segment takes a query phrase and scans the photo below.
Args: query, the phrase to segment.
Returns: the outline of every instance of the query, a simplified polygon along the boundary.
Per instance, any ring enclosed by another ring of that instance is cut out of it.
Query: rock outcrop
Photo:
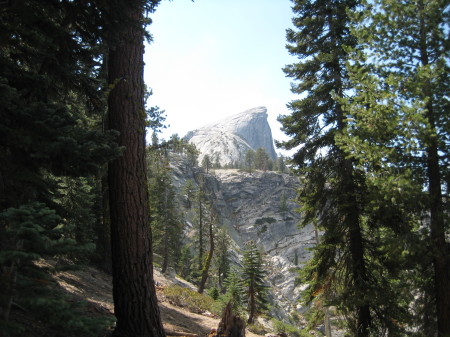
[[[226,118],[215,123],[205,126],[193,131],[188,132],[185,139],[194,144],[200,152],[199,161],[201,161],[204,155],[208,155],[213,163],[218,162],[223,166],[232,164],[243,161],[248,150],[256,150],[259,148],[264,148],[271,159],[275,159],[276,155],[271,130],[267,120],[267,109],[264,107],[257,107]]]
[[[295,279],[298,275],[294,270],[305,264],[310,258],[312,253],[308,250],[315,244],[314,228],[310,225],[299,230],[298,225],[300,217],[296,210],[298,206],[293,200],[299,185],[298,179],[287,174],[272,172],[255,171],[250,173],[236,170],[215,170],[215,176],[219,182],[219,194],[222,218],[227,219],[229,232],[238,246],[242,247],[247,240],[254,240],[265,253],[272,292],[273,302],[277,304],[272,315],[281,319],[286,318],[297,305],[300,297],[300,287],[296,286]]]
[[[288,174],[266,171],[259,171],[247,172],[235,169],[226,169],[214,170],[208,175],[200,169],[191,167],[180,156],[172,158],[171,162],[174,175],[174,185],[180,190],[187,180],[202,181],[210,200],[221,222],[227,229],[232,241],[232,260],[237,264],[241,259],[240,252],[248,240],[253,240],[264,251],[267,264],[267,268],[271,290],[271,299],[276,305],[271,313],[272,318],[285,319],[297,307],[300,294],[300,287],[296,286],[295,279],[298,275],[294,270],[304,265],[311,256],[309,248],[315,244],[315,238],[312,226],[299,229],[297,225],[301,217],[295,210],[299,207],[293,200],[299,187],[299,182],[297,178]],[[184,211],[185,219],[190,223],[188,211]],[[180,204],[186,203],[185,199]]]

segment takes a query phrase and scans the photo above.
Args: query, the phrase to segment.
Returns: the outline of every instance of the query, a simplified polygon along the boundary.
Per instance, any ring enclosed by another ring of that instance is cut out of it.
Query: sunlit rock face
[[[269,156],[274,160],[276,156],[271,130],[267,120],[268,115],[266,107],[257,107],[226,118],[188,133],[185,137],[188,141],[194,144],[200,152],[199,159],[200,163],[205,155],[208,155],[213,163],[218,162],[223,166],[244,161],[247,150],[256,150],[259,148],[264,148]]]
[[[299,206],[294,200],[300,184],[296,177],[281,173],[258,171],[248,172],[237,170],[214,170],[214,177],[219,181],[217,193],[213,193],[220,216],[234,242],[243,249],[245,242],[250,240],[254,241],[264,254],[268,279],[270,287],[270,300],[276,305],[272,308],[271,315],[279,319],[285,319],[296,307],[300,298],[300,288],[295,281],[297,274],[296,269],[302,267],[311,257],[310,249],[315,243],[314,227],[310,225],[299,229],[300,214],[296,211]]]
[[[310,248],[314,246],[316,242],[313,225],[308,225],[302,228],[297,227],[301,217],[297,210],[299,206],[296,201],[296,192],[300,187],[300,183],[297,177],[288,174],[269,171],[261,171],[255,170],[251,172],[237,169],[220,169],[212,170],[208,173],[198,167],[192,167],[182,154],[173,154],[171,158],[171,164],[174,185],[180,192],[180,209],[186,222],[187,237],[192,237],[192,233],[197,214],[193,207],[188,209],[184,206],[189,204],[187,195],[182,190],[189,179],[197,185],[200,181],[210,204],[213,208],[221,227],[225,227],[230,238],[230,259],[233,264],[241,264],[243,251],[246,242],[250,240],[254,241],[264,254],[265,266],[267,273],[267,283],[270,287],[269,298],[273,306],[270,313],[271,317],[279,319],[285,319],[294,311],[298,309],[301,287],[296,283],[297,269],[302,268],[311,257]]]

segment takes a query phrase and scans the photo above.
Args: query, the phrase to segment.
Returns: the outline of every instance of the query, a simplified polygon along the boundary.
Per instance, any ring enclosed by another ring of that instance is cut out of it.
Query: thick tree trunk
[[[363,235],[360,222],[359,201],[356,196],[358,188],[355,183],[355,174],[353,162],[349,159],[345,158],[345,154],[340,151],[339,160],[342,163],[338,169],[343,187],[340,207],[346,223],[345,227],[348,228],[348,240],[351,262],[350,271],[356,292],[363,292],[366,288],[367,276],[364,256]],[[354,307],[356,318],[356,337],[368,337],[371,323],[371,316],[369,303],[360,303]],[[331,65],[334,84],[334,88],[338,97],[344,97],[343,72],[342,66],[338,56]],[[330,14],[328,20],[331,34],[332,44],[340,48],[337,42],[341,37],[337,30],[335,19],[333,17],[333,8],[330,8]],[[334,109],[337,123],[337,129],[342,132],[346,128],[345,115],[340,104],[337,101]]]
[[[325,306],[323,308],[324,316],[325,337],[332,337],[331,323],[330,318],[329,307]],[[316,245],[319,245],[320,241],[318,231],[316,227],[314,230],[315,235]]]
[[[450,259],[445,236],[445,226],[441,183],[443,185],[439,163],[439,157],[438,140],[436,135],[431,135],[426,148],[427,158],[427,174],[429,186],[428,190],[429,192],[430,225],[431,245],[433,257],[434,279],[437,318],[438,336],[441,337],[450,336]],[[429,57],[426,22],[424,17],[425,9],[423,1],[419,1],[418,4],[420,28],[420,59],[423,66],[430,65]],[[430,82],[425,82],[423,88],[423,94],[425,99],[427,99],[426,110],[426,116],[432,131],[438,134],[436,126],[436,114],[434,110],[432,87]]]
[[[145,124],[143,66],[143,28],[141,28],[143,8],[134,2],[121,1],[120,24],[115,25],[110,32],[113,42],[109,55],[108,74],[109,83],[112,89],[108,100],[110,128],[120,131],[119,142],[125,149],[121,157],[110,164],[109,171],[112,258],[113,266],[113,294],[117,323],[115,335],[134,337],[159,337],[165,335],[160,318],[153,278],[151,237],[149,226],[150,219],[145,156]]]
[[[225,308],[222,314],[221,321],[220,321],[216,332],[209,335],[211,337],[245,337],[245,322],[238,316],[232,312],[232,306],[230,301]]]
[[[341,164],[339,168],[340,179],[343,184],[341,202],[341,209],[346,221],[345,227],[348,228],[348,240],[351,262],[350,270],[356,291],[362,293],[366,290],[367,277],[366,266],[364,255],[363,234],[360,222],[360,215],[359,211],[360,207],[359,201],[356,196],[358,188],[355,183],[355,172],[353,162],[349,159],[345,159],[345,154],[341,152],[340,157]],[[356,337],[368,337],[371,323],[370,303],[361,303],[354,306],[356,317]],[[333,68],[333,74],[336,91],[339,96],[343,98],[342,70],[338,60],[336,58]],[[345,124],[344,115],[341,105],[337,103],[335,109],[337,120],[338,130],[341,131],[345,130]],[[332,21],[330,21],[330,27],[332,27]]]
[[[353,286],[358,294],[363,294],[367,289],[367,276],[366,263],[364,257],[364,253],[363,236],[360,221],[360,217],[358,209],[358,201],[355,195],[357,188],[354,182],[355,179],[353,165],[349,159],[343,159],[342,172],[342,180],[344,184],[342,200],[342,206],[348,230],[349,249],[351,261],[350,271],[352,275]],[[369,303],[363,302],[355,306],[356,322],[356,337],[368,337],[371,323],[371,316]]]
[[[98,173],[96,184],[96,233],[97,237],[96,242],[96,252],[95,263],[104,271],[108,273],[112,273],[111,252],[111,244],[110,240],[111,236],[110,229],[109,202],[108,191],[107,170],[105,169]]]
[[[366,270],[364,258],[364,252],[362,244],[362,237],[359,223],[355,223],[354,227],[350,231],[350,251],[353,265],[352,276],[355,283],[355,287],[358,292],[362,293],[366,286],[366,279],[365,270]],[[365,337],[369,336],[369,328],[371,323],[370,306],[366,303],[355,306],[357,318],[356,335],[358,337]]]

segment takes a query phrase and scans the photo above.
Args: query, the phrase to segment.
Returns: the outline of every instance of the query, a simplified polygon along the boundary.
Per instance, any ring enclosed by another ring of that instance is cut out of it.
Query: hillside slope
[[[62,291],[68,293],[70,302],[86,301],[87,305],[82,314],[89,315],[96,315],[109,316],[113,319],[114,311],[114,307],[112,295],[112,276],[93,267],[86,267],[85,269],[60,272],[54,275],[54,291]],[[185,336],[192,337],[196,335],[199,337],[207,336],[212,328],[217,328],[220,319],[208,313],[200,314],[194,313],[170,303],[165,297],[162,292],[163,288],[174,284],[188,287],[190,286],[187,282],[177,278],[170,278],[162,275],[159,271],[155,270],[154,275],[158,298],[160,311],[164,327],[168,337],[173,336]],[[27,329],[26,336],[31,337],[58,337],[63,335],[55,329],[49,329],[47,322],[34,320],[17,309],[13,316],[15,321],[20,321]],[[50,266],[51,262],[45,261],[38,262],[44,267]],[[247,331],[245,336],[252,337],[256,337],[260,336]],[[101,336],[109,336],[112,330],[112,326],[109,331],[105,331]]]

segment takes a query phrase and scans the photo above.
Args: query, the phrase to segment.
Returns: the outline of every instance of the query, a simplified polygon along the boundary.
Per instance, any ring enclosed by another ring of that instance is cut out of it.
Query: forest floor
[[[54,276],[56,284],[59,286],[61,290],[69,294],[72,301],[85,301],[89,304],[84,309],[88,315],[105,315],[113,317],[114,309],[112,294],[112,276],[92,267],[87,267],[82,270],[75,270],[60,272]],[[168,301],[162,293],[163,288],[175,283],[179,284],[184,282],[186,287],[190,285],[188,283],[175,277],[169,278],[163,275],[159,272],[155,271],[154,275],[160,311],[162,320],[167,336],[186,336],[191,337],[196,336],[200,337],[207,336],[210,332],[212,328],[217,328],[220,319],[209,313],[199,314],[193,313],[184,308],[178,307],[168,302]],[[24,317],[19,318],[23,325],[25,319],[25,324],[33,325],[34,337],[47,336],[61,336],[55,331],[50,331],[45,328],[45,322],[36,322]],[[246,337],[256,337],[260,336],[246,330]],[[108,336],[112,330],[105,332],[102,337]],[[43,261],[44,264],[49,263]]]

